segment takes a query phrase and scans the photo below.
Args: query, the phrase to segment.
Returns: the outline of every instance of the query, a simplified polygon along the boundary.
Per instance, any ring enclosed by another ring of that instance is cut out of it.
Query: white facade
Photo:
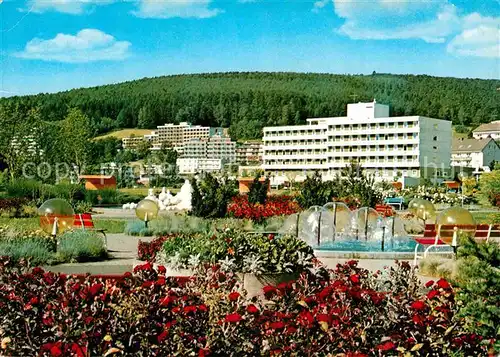
[[[211,172],[220,171],[222,168],[222,160],[218,159],[210,159],[188,158],[179,158],[176,162],[180,174],[192,174],[206,172]]]
[[[458,140],[453,143],[452,158],[452,166],[459,167],[466,167],[475,169],[477,171],[487,169],[493,161],[500,162],[500,147],[494,140],[488,137],[484,139],[466,139]]]
[[[290,182],[298,177],[305,177],[309,170],[319,170],[325,179],[331,178],[353,160],[357,161],[370,173],[381,179],[392,179],[397,176],[405,177],[442,176],[450,170],[451,144],[451,122],[418,116],[396,117],[389,117],[389,106],[373,103],[348,104],[346,117],[321,118],[307,119],[307,125],[272,127],[264,127],[263,170],[277,176],[286,176]]]

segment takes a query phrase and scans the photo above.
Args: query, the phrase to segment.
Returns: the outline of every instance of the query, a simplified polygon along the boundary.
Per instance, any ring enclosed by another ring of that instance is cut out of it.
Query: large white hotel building
[[[265,127],[263,139],[263,169],[277,180],[294,177],[295,181],[305,177],[309,171],[320,171],[325,179],[331,178],[353,160],[357,161],[371,174],[380,179],[391,180],[396,177],[417,179],[421,177],[445,177],[449,175],[450,167],[452,132],[450,121],[417,116],[389,117],[389,107],[375,102],[348,104],[346,117],[317,118],[307,119],[307,125]]]

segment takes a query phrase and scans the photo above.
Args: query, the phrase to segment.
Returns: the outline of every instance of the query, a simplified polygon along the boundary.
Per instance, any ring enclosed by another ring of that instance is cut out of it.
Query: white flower
[[[222,271],[227,271],[225,272],[231,271],[234,269],[235,265],[235,259],[233,258],[229,258],[229,256],[226,256],[224,260],[219,260],[218,264],[219,262]]]
[[[167,263],[172,269],[181,268],[183,267],[183,265],[181,261],[181,258],[180,253],[177,252],[175,255],[168,258],[167,259]]]
[[[193,267],[197,267],[200,263],[200,254],[196,254],[198,255],[191,255],[188,259],[188,265]]]
[[[263,266],[263,262],[258,255],[254,254],[252,254],[244,258],[243,265],[243,271],[255,274],[261,273],[264,271]]]

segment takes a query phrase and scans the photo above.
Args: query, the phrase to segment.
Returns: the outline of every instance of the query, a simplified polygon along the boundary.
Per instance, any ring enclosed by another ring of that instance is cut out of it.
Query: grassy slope
[[[95,138],[95,140],[106,139],[104,138],[114,137],[120,139],[127,137],[129,137],[133,134],[136,136],[143,136],[147,134],[150,134],[152,130],[148,129],[123,129],[121,130],[115,131]]]

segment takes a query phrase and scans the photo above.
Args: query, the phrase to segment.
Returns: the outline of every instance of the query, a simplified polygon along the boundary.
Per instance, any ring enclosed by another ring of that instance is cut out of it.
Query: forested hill
[[[125,83],[75,90],[53,94],[46,94],[2,99],[0,103],[7,101],[19,101],[28,107],[39,107],[44,120],[50,121],[63,119],[70,107],[81,108],[91,119],[97,135],[116,128],[152,128],[165,123],[186,121],[195,124],[229,127],[232,137],[237,139],[261,137],[262,126],[304,123],[307,117],[345,116],[347,102],[376,100],[380,103],[391,105],[391,115],[419,115],[452,120],[454,124],[471,126],[500,119],[500,80],[444,78],[427,76],[379,74],[367,75],[302,74],[296,73],[214,73],[194,75],[180,75],[141,79]]]

